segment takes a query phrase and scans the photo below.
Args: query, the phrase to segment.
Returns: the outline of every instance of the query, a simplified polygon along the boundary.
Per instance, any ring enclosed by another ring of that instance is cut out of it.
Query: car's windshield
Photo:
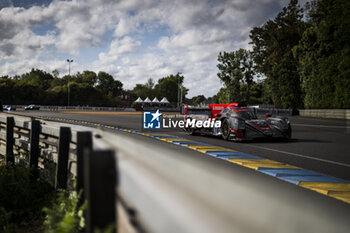
[[[236,112],[238,116],[246,120],[257,119],[256,115],[252,112],[248,110],[244,110],[246,111],[238,111]]]

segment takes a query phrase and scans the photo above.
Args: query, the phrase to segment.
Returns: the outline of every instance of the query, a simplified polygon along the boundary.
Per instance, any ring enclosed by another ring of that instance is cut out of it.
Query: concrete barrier
[[[350,109],[304,109],[299,111],[300,116],[310,117],[325,118],[329,118],[346,119],[350,119]]]

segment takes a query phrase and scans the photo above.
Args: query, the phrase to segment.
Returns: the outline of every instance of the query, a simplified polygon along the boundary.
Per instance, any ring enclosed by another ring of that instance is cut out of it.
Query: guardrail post
[[[79,200],[78,207],[82,204],[85,199],[84,194],[84,160],[90,153],[92,149],[92,133],[90,132],[78,132],[77,135],[77,181],[76,190],[78,193],[82,190],[82,193]]]
[[[105,229],[113,223],[115,227],[114,231],[117,232],[116,217],[116,183],[117,179],[116,166],[114,151],[108,150],[106,151],[92,151],[87,159],[84,160],[84,170],[85,180],[84,178],[85,194],[88,205],[86,215],[86,232],[90,233],[95,232],[96,229]]]
[[[29,163],[30,167],[34,169],[33,174],[36,179],[38,176],[38,158],[40,154],[39,142],[40,132],[40,122],[37,120],[32,120],[31,124],[30,139],[30,148]]]
[[[66,189],[67,187],[67,175],[68,165],[69,153],[71,137],[71,131],[69,127],[60,127],[59,139],[58,158],[56,169],[56,172],[55,189]]]
[[[10,163],[14,164],[14,155],[13,151],[14,141],[14,118],[12,117],[7,117],[6,130],[6,165],[8,165]]]

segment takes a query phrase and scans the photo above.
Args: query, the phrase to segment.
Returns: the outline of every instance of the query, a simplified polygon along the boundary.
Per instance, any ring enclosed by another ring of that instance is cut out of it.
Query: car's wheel
[[[188,130],[188,134],[194,136],[200,135],[199,134],[198,130],[191,128],[189,129]]]
[[[287,139],[291,139],[292,135],[292,130],[290,125],[288,126],[287,135]]]
[[[229,139],[230,129],[230,125],[227,119],[223,119],[225,120],[222,123],[221,129],[222,133],[222,137],[224,140],[228,140]]]

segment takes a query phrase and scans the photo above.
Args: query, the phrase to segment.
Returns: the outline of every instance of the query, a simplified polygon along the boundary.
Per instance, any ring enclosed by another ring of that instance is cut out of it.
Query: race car
[[[5,110],[10,111],[14,111],[17,109],[13,106],[9,105],[5,105],[3,108]]]
[[[183,128],[185,131],[192,135],[196,135],[203,134],[219,136],[226,140],[240,141],[251,140],[259,138],[283,138],[290,139],[292,132],[290,123],[287,117],[281,117],[279,116],[273,117],[269,114],[266,114],[266,119],[258,119],[254,111],[250,108],[240,106],[239,103],[232,103],[230,104],[211,104],[206,108],[189,108],[188,106],[184,106],[185,121],[211,121],[213,124],[207,124],[213,127],[196,127],[198,124],[192,124],[192,126]],[[220,125],[216,123],[220,121]]]
[[[25,105],[24,110],[40,110],[40,106],[32,104],[30,105],[26,106]]]

